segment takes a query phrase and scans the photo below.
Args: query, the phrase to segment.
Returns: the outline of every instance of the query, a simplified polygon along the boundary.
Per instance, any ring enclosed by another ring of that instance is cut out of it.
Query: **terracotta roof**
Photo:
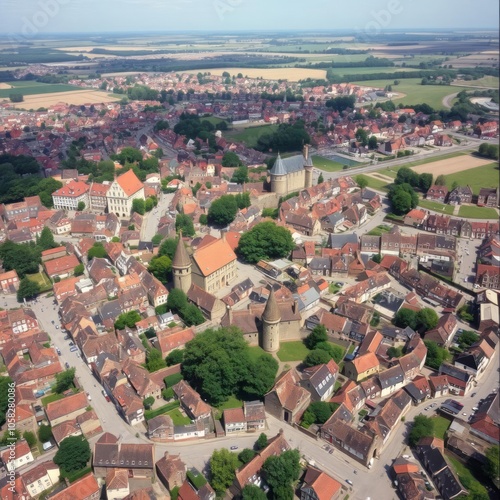
[[[317,500],[331,500],[341,488],[341,484],[326,473],[310,466],[306,469],[306,474],[304,479],[304,483],[312,488],[316,494]]]
[[[236,255],[227,242],[222,239],[219,239],[194,251],[193,257],[203,276],[208,276],[227,265],[236,260]]]
[[[47,261],[44,264],[48,275],[51,276],[55,274],[63,272],[71,271],[80,263],[75,255],[69,255]]]
[[[112,468],[114,469],[110,469],[106,476],[106,489],[107,491],[111,490],[115,490],[126,489],[129,487],[128,474],[128,470],[124,469],[116,469]]]
[[[60,247],[53,248],[46,250],[42,251],[41,254],[42,257],[58,253],[64,251],[66,251],[66,247],[62,246],[58,246]]]
[[[117,178],[116,181],[120,186],[128,197],[129,197],[144,187],[142,183],[136,176],[132,169],[131,169]]]
[[[372,352],[368,352],[364,354],[355,358],[352,363],[356,369],[357,373],[359,374],[363,373],[372,368],[380,365],[379,361],[376,355]]]
[[[223,414],[224,422],[225,424],[245,422],[245,416],[242,408],[231,408],[233,409],[228,409],[224,410]]]
[[[69,487],[58,493],[50,497],[53,500],[84,500],[90,497],[90,496],[98,494],[100,490],[99,486],[93,474],[91,473],[72,483]]]
[[[80,409],[85,409],[89,404],[86,394],[83,392],[78,393],[53,402],[48,403],[46,409],[46,413],[49,421],[56,419]]]
[[[76,197],[78,197],[89,191],[90,187],[89,185],[81,181],[72,180],[51,195],[53,196]]]

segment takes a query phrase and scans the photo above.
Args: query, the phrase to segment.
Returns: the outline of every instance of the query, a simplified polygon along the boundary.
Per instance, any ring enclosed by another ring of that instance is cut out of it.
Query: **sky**
[[[160,31],[164,32],[188,30],[215,31],[225,32],[251,30],[336,30],[347,29],[374,34],[382,30],[403,29],[453,29],[498,28],[499,0],[264,0],[0,0],[0,34],[5,35],[12,33],[26,34],[128,32]]]

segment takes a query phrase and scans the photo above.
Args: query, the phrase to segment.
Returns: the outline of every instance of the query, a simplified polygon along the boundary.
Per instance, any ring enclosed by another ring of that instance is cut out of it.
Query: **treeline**
[[[386,79],[387,80],[428,77],[433,76],[435,77],[442,76],[443,72],[441,71],[414,71],[408,72],[398,71],[389,73],[385,72],[361,74],[350,74],[338,75],[333,72],[332,68],[327,71],[327,78],[330,83],[343,83],[347,81],[357,81],[380,80]]]
[[[305,129],[303,121],[299,120],[293,124],[280,124],[278,130],[272,134],[265,134],[258,139],[256,149],[263,151],[268,151],[270,150],[283,152],[296,151],[301,150],[304,144],[308,144],[310,141],[310,137]]]
[[[46,63],[73,61],[79,61],[84,59],[83,56],[76,56],[50,49],[45,48],[41,49],[31,48],[17,48],[15,53],[10,50],[12,49],[5,49],[0,52],[0,64],[5,65],[21,63],[27,64]]]
[[[262,100],[263,99],[273,102],[277,101],[281,101],[285,98],[285,94],[288,102],[303,101],[304,97],[298,94],[294,94],[291,92],[281,92],[276,94],[272,94],[267,92],[263,92],[260,96]]]
[[[62,187],[62,183],[51,178],[42,178],[40,175],[40,167],[37,161],[33,158],[22,155],[16,156],[6,154],[0,156],[0,203],[12,203],[22,201],[25,197],[39,195],[43,205],[47,207],[52,207],[52,193]]]
[[[297,64],[296,67],[315,68],[323,69],[326,68],[347,68],[370,67],[394,67],[395,63],[391,60],[386,58],[380,58],[372,56],[368,56],[365,60],[361,61],[345,62],[336,62],[332,60],[331,62],[320,62],[315,64],[311,63],[307,65],[303,65]]]

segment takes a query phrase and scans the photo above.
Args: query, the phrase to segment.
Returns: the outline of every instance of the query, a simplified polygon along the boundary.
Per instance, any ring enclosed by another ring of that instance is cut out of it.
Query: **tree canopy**
[[[117,330],[122,330],[126,327],[130,328],[134,328],[137,322],[141,321],[142,318],[136,309],[128,312],[120,314],[116,320],[114,325]]]
[[[138,198],[137,198],[132,201],[132,212],[138,213],[140,215],[144,215],[146,211],[146,207],[145,200]]]
[[[231,195],[224,195],[213,201],[209,208],[208,215],[208,220],[209,224],[220,226],[226,226],[233,222],[238,211],[237,203],[235,197]]]
[[[278,152],[284,152],[301,150],[304,145],[310,143],[310,137],[305,128],[303,121],[299,120],[292,124],[280,124],[277,131],[271,134],[265,134],[259,137],[256,148],[262,151],[268,151],[272,150]]]
[[[20,280],[19,287],[16,294],[18,302],[22,302],[26,299],[29,300],[37,296],[40,292],[40,285],[36,282],[31,280],[25,277]]]
[[[219,494],[223,494],[232,483],[235,477],[235,471],[239,464],[238,456],[223,447],[222,449],[214,451],[210,460],[211,484],[215,491]]]
[[[89,443],[83,436],[71,436],[66,438],[60,443],[59,448],[53,460],[63,471],[68,472],[78,471],[86,467],[91,455]]]
[[[99,258],[107,258],[107,253],[102,243],[98,242],[96,242],[89,250],[87,254],[87,257],[89,261],[96,257]]]
[[[182,230],[182,234],[185,236],[191,237],[195,235],[195,231],[193,221],[188,215],[182,214],[177,214],[175,224],[175,228],[177,233]]]
[[[243,488],[242,493],[242,499],[245,500],[266,500],[267,498],[266,494],[265,493],[262,489],[255,485],[251,484],[248,484]]]
[[[397,184],[392,185],[389,191],[388,196],[392,206],[393,212],[397,215],[404,215],[417,206],[419,199],[417,194],[414,190],[411,185],[407,183]]]
[[[309,353],[304,360],[304,365],[307,367],[315,366],[321,364],[325,364],[329,362],[331,358],[330,354],[326,351],[322,349],[315,349]]]
[[[417,327],[422,331],[427,331],[436,327],[438,323],[439,318],[435,310],[430,308],[424,308],[416,313]]]
[[[488,476],[497,486],[500,481],[500,448],[497,444],[487,449],[486,454],[486,466],[485,471]]]
[[[238,167],[242,165],[242,163],[238,155],[231,151],[229,151],[224,154],[222,161],[222,166],[225,167]]]
[[[237,250],[237,254],[244,260],[249,263],[254,264],[262,260],[272,260],[287,257],[294,248],[294,242],[290,232],[288,229],[278,226],[273,222],[270,221],[257,224],[251,230],[246,232],[241,236]]]
[[[171,260],[173,260],[177,246],[178,242],[178,238],[166,238],[161,244],[158,253],[159,256],[167,255]]]
[[[425,364],[431,368],[435,369],[439,369],[439,368],[443,362],[449,360],[449,352],[445,348],[439,347],[437,343],[433,341],[429,340],[424,340],[424,343],[427,348],[427,354]]]
[[[56,374],[56,383],[54,388],[54,392],[60,394],[67,390],[73,386],[74,382],[75,373],[76,369],[74,367],[66,370],[62,372]]]
[[[404,328],[409,327],[416,330],[417,324],[417,317],[416,312],[410,309],[405,308],[401,308],[394,317],[393,321],[396,327]]]
[[[42,251],[54,248],[59,246],[55,241],[52,231],[48,227],[44,227],[41,232],[36,245],[40,247]]]
[[[17,244],[10,240],[6,240],[4,243],[0,244],[0,259],[4,268],[6,271],[15,270],[20,278],[22,278],[27,274],[37,273],[39,269],[39,265],[41,261],[41,249],[33,244]]]
[[[153,275],[161,282],[165,284],[169,281],[172,264],[171,260],[167,255],[153,257],[149,263],[148,267],[148,271]]]
[[[304,343],[308,349],[314,350],[318,343],[327,341],[328,339],[327,331],[325,326],[321,324],[315,326],[309,335],[304,339]]]
[[[417,415],[414,420],[409,436],[409,442],[410,446],[415,447],[421,438],[425,437],[429,437],[433,436],[434,432],[434,421],[430,418],[424,415]]]
[[[269,457],[264,463],[262,469],[266,475],[266,480],[270,488],[270,498],[277,500],[292,500],[294,496],[292,484],[298,480],[301,471],[300,462],[300,455],[298,449],[286,451],[277,456],[275,455]]]

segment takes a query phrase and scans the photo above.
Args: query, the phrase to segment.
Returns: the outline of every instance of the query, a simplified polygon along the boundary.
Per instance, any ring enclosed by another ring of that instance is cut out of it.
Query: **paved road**
[[[446,108],[451,108],[453,104],[452,103],[453,99],[457,98],[458,92],[454,92],[456,93],[453,93],[444,97],[443,96],[442,102],[443,106],[448,107]]]
[[[168,210],[168,208],[173,198],[174,194],[172,193],[167,194],[161,193],[158,201],[158,205],[152,211],[145,214],[143,224],[141,228],[141,241],[151,241],[153,237],[157,233],[158,225],[160,219]]]

